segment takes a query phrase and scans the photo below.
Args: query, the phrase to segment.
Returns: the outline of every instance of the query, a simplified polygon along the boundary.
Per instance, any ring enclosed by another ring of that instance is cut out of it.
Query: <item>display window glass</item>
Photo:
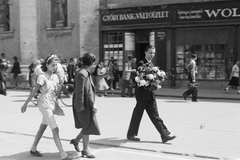
[[[124,48],[123,42],[124,36],[123,32],[106,32],[108,33],[104,33],[103,38],[103,45],[104,61],[104,65],[106,65],[107,67],[110,58],[112,57],[117,60],[119,69],[120,71],[123,70],[123,46]]]
[[[233,45],[227,44],[208,44],[206,45],[177,45],[176,48],[176,71],[178,75],[179,73],[181,79],[187,79],[187,66],[191,56],[191,54],[196,54],[198,58],[196,62],[198,68],[198,72],[196,76],[197,79],[201,80],[220,80],[229,79],[229,78],[233,64]]]

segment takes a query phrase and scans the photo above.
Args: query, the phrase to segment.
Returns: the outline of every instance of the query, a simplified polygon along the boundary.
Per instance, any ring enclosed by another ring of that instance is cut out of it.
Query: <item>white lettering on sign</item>
[[[179,19],[201,19],[203,11],[202,9],[198,9],[200,10],[196,10],[186,11],[178,10]]]
[[[221,15],[223,17],[240,17],[240,13],[238,12],[238,8],[225,8],[225,9],[209,10],[205,10],[205,11],[210,19],[213,15],[213,17],[218,17],[216,16]]]
[[[167,18],[169,17],[169,11],[152,11],[150,12],[142,12],[136,13],[120,14],[116,14],[104,15],[102,19],[104,21],[118,21],[129,20],[133,20],[150,19]]]
[[[240,12],[239,8],[234,8],[212,9],[205,9],[205,11],[202,7],[201,9],[189,10],[182,10],[178,9],[177,13],[180,20],[199,20],[203,18],[203,13],[205,13],[206,14],[208,18],[217,18],[215,17],[222,18],[229,18],[234,17],[232,18],[239,17],[240,17]]]

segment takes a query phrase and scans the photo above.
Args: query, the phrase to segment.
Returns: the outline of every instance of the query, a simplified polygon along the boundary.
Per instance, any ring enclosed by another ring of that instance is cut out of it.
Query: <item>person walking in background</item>
[[[224,89],[226,94],[227,93],[228,93],[229,88],[234,88],[239,91],[236,92],[239,94],[240,94],[240,90],[238,90],[239,82],[239,67],[240,61],[238,60],[236,60],[235,63],[232,68],[230,76],[230,80],[228,85],[229,86]]]
[[[76,66],[75,59],[73,56],[71,59],[70,57],[70,62],[67,67],[68,81],[69,84],[73,84],[75,74],[76,70]]]
[[[14,89],[18,89],[18,75],[21,74],[20,63],[18,62],[18,58],[15,56],[13,57],[14,61],[13,66],[11,72],[12,74],[13,72],[13,82],[12,82],[14,86]]]
[[[83,66],[82,57],[81,57],[77,59],[76,66],[76,70],[82,67]]]
[[[5,57],[5,53],[1,53],[1,58],[0,58],[2,66],[2,70],[4,75],[6,78],[6,79],[10,77],[7,77],[7,69],[8,69],[10,65],[10,61],[8,61]]]
[[[44,73],[40,74],[37,78],[36,86],[34,90],[33,90],[24,104],[21,108],[22,113],[26,112],[27,106],[29,102],[35,95],[40,88],[41,94],[37,103],[37,105],[39,109],[43,116],[41,124],[37,133],[35,137],[34,142],[31,148],[30,153],[32,155],[38,157],[42,157],[42,154],[37,150],[37,146],[42,136],[48,125],[49,125],[52,131],[54,141],[60,153],[61,159],[64,160],[70,160],[76,158],[69,155],[64,151],[59,135],[59,129],[55,120],[54,114],[64,115],[63,114],[63,112],[57,103],[57,96],[59,91],[60,93],[59,86],[59,80],[56,74],[54,74],[57,68],[58,61],[59,61],[56,55],[52,55],[48,57],[47,57],[45,61],[45,64],[43,64],[43,69]]]
[[[102,96],[101,93],[105,94],[103,95],[107,97],[108,96],[106,91],[109,87],[105,80],[105,77],[107,73],[106,70],[107,69],[103,67],[103,63],[101,60],[96,67],[93,74],[95,76],[96,80],[96,87],[98,94],[99,98],[100,97]]]
[[[35,70],[34,66],[35,67],[34,65],[35,61],[33,61],[28,67],[29,71],[28,76],[28,80],[30,88],[30,93],[35,85],[34,68]]]
[[[190,84],[188,85],[192,84],[194,85],[194,84],[196,81],[197,66],[196,64],[197,56],[196,54],[192,54],[191,57],[190,61],[189,61],[187,69],[188,75],[188,79]],[[198,90],[197,88],[193,89],[190,89],[190,88],[182,94],[185,101],[186,99],[187,101],[187,97],[190,95],[192,95],[192,101],[194,102],[198,102],[197,98],[197,94]]]
[[[135,90],[136,84],[135,78],[137,74],[136,72],[137,67],[136,60],[138,59],[134,58],[132,60],[132,64],[131,65],[133,70],[136,70],[134,71],[132,71],[130,77],[130,82],[128,83],[132,86],[128,89],[130,89],[129,92],[129,94],[132,98],[135,94]],[[134,93],[133,91],[134,89]]]
[[[137,102],[132,114],[132,116],[128,130],[127,135],[127,139],[134,141],[140,141],[140,139],[136,137],[138,134],[139,127],[143,114],[143,113],[145,109],[147,113],[152,122],[160,134],[161,136],[162,142],[165,143],[168,141],[172,140],[177,137],[175,136],[170,136],[171,133],[170,133],[160,117],[158,112],[156,98],[155,100],[155,95],[154,91],[151,91],[146,89],[142,86],[143,87],[136,87],[136,100]],[[151,61],[153,58],[155,54],[156,50],[152,45],[150,45],[145,48],[145,58],[141,61],[139,62],[138,67],[148,63],[149,65],[153,66],[153,64]]]
[[[5,69],[5,67],[2,61],[2,59],[0,59],[0,94],[7,96],[5,95],[7,95],[6,90],[6,76],[4,75]]]
[[[76,138],[71,140],[70,144],[73,144],[76,151],[80,152],[79,146],[78,145],[80,140],[82,139],[83,144],[82,157],[86,156],[88,158],[95,158],[95,156],[89,152],[89,135],[100,135],[100,132],[97,121],[96,116],[97,109],[95,103],[95,87],[93,83],[91,74],[90,70],[96,59],[94,54],[92,53],[87,53],[83,55],[82,60],[83,66],[79,69],[77,70],[74,82],[75,90],[74,88],[73,103],[73,113],[75,124],[75,128],[77,129],[82,128],[81,132],[76,136]]]
[[[110,59],[107,66],[106,67],[107,71],[106,82],[108,84],[109,88],[109,90],[114,90],[112,86],[114,77],[113,70],[113,61]]]
[[[112,56],[113,68],[113,84],[112,85],[114,90],[119,90],[119,84],[118,86],[119,78],[119,73],[118,62],[116,58],[115,60]]]
[[[122,88],[121,97],[126,97],[126,88],[128,89],[127,94],[127,96],[130,96],[128,97],[132,96],[130,92],[132,91],[132,84],[130,82],[130,78],[131,72],[137,71],[134,69],[132,69],[132,61],[133,57],[132,56],[128,56],[128,60],[125,64],[125,65],[122,77]]]

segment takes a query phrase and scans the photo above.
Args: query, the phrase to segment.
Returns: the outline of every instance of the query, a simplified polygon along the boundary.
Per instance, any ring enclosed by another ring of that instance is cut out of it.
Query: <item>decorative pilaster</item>
[[[38,59],[37,40],[37,0],[19,0],[19,5],[20,11],[19,16],[20,14],[20,44],[21,60],[22,62],[27,64],[31,63],[33,59]]]

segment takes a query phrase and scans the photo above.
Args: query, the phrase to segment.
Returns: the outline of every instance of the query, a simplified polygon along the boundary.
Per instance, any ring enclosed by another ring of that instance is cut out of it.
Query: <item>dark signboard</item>
[[[102,13],[101,16],[101,20],[102,26],[122,25],[131,25],[149,23],[165,23],[170,22],[170,11],[167,7],[167,9],[163,9],[159,8],[157,9],[142,9],[126,11],[121,11],[123,12],[118,11],[116,12],[112,11],[108,11],[108,13]]]
[[[179,6],[175,6],[174,13],[174,21],[176,22],[205,21],[212,21],[227,20],[231,20],[240,19],[240,3],[235,3],[235,4],[230,2],[229,4],[221,4],[216,3],[213,5],[202,5],[202,6],[195,4],[197,5],[191,5]]]
[[[157,31],[156,34],[157,32],[156,37],[157,35],[157,40],[159,41],[166,40],[166,31]]]

